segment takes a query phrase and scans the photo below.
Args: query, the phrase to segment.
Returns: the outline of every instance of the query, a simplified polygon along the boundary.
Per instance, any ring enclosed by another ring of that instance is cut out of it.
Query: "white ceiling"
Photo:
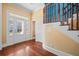
[[[43,3],[19,3],[20,6],[25,8],[31,11],[37,10],[38,9],[45,6],[44,5]]]

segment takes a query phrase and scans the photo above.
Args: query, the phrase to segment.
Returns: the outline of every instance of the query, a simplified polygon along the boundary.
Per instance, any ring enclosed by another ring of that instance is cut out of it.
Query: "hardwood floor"
[[[0,52],[0,56],[4,55],[3,54],[1,49]]]
[[[29,41],[28,41],[17,44],[7,47],[3,48],[3,50],[1,51],[2,55],[1,53],[0,55],[9,56],[55,56],[57,55],[50,53],[52,52],[49,52],[42,47],[42,43],[38,42],[35,42],[35,40],[31,40]],[[3,52],[3,53],[2,54],[2,52]]]

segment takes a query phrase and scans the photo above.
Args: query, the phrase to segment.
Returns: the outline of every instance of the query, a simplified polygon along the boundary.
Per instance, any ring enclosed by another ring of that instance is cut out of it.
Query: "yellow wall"
[[[36,20],[36,21],[40,20],[42,20],[38,18],[43,17],[43,8],[41,8],[33,12],[32,17],[32,18]]]
[[[54,48],[61,51],[68,53],[72,55],[79,55],[79,44],[71,39],[71,38],[67,36],[63,33],[58,31],[57,29],[53,28],[54,27],[50,24],[47,24],[45,27],[45,45],[50,46],[48,47]]]
[[[12,4],[8,3],[10,4],[6,3],[3,3],[2,6],[2,11],[3,9],[2,14],[2,20],[3,18],[2,23],[2,40],[3,38],[2,42],[3,40],[3,45],[7,44],[6,43],[6,24],[7,16],[7,12],[8,10],[13,13],[23,16],[28,17],[31,21],[32,14],[29,12],[28,12],[22,8],[17,6],[16,5],[11,3]]]

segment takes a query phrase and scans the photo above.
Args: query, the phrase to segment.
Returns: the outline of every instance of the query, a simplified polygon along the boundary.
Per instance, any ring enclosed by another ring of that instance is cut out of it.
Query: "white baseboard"
[[[50,52],[55,54],[59,56],[73,56],[73,55],[63,52],[53,48],[49,47],[45,45],[43,45],[44,46],[42,47]]]
[[[31,38],[29,39],[18,42],[15,43],[15,42],[12,44],[7,44],[2,47],[5,47],[9,46],[19,43],[26,41],[33,40],[33,38]]]
[[[41,42],[42,44],[42,40],[37,40],[37,39],[34,41]]]

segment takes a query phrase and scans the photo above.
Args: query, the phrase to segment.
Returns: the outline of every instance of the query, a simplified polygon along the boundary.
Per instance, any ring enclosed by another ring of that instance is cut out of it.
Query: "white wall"
[[[35,25],[35,29],[36,41],[43,42],[44,38],[44,27],[43,22],[43,18],[42,17],[38,19],[40,19],[41,20],[37,20]]]
[[[44,30],[43,17],[43,8],[44,6],[42,4],[41,8],[39,8],[34,11],[33,20],[34,22],[35,20],[35,37],[36,35],[35,39],[36,37],[36,41],[43,42],[44,42]]]
[[[2,4],[0,2],[0,50],[2,47]]]

